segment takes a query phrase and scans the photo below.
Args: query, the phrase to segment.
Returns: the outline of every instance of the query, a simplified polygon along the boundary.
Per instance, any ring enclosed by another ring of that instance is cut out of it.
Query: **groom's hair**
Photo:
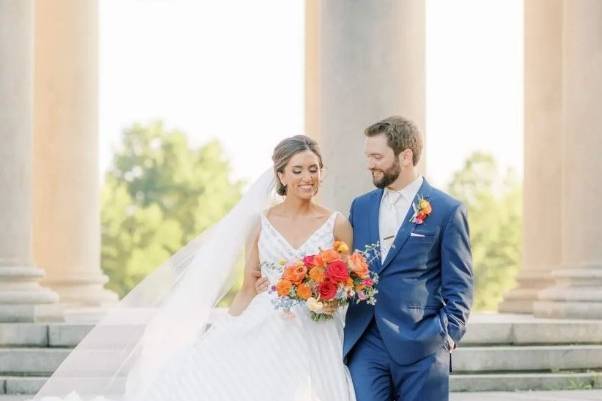
[[[413,154],[413,165],[416,166],[420,160],[423,144],[422,137],[417,127],[412,121],[399,116],[392,116],[373,124],[366,128],[364,132],[366,136],[371,137],[382,134],[386,136],[388,145],[394,152],[395,156],[397,156],[406,149],[412,150]]]

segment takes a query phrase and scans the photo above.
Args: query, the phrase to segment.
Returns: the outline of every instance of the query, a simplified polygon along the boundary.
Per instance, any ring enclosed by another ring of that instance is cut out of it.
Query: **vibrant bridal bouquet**
[[[335,241],[333,247],[319,252],[318,254],[305,256],[302,260],[295,260],[291,262],[283,262],[283,272],[276,284],[271,288],[271,292],[278,294],[273,302],[276,308],[288,312],[295,305],[305,304],[309,310],[311,318],[315,321],[327,320],[332,318],[336,310],[352,301],[358,302],[366,302],[372,305],[376,303],[376,285],[378,281],[378,275],[369,270],[370,255],[375,251],[370,246],[364,251],[349,252],[349,247],[344,242]]]

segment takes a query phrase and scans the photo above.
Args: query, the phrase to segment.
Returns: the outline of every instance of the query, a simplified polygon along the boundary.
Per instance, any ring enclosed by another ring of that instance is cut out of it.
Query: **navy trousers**
[[[390,358],[377,328],[374,319],[364,335],[354,347],[347,361],[354,385],[357,401],[449,401],[449,378],[450,358],[449,351],[443,343],[439,352],[427,356],[412,365],[399,365]]]

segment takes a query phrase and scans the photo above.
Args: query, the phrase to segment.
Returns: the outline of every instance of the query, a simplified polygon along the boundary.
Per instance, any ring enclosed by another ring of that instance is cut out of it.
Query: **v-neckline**
[[[261,213],[263,217],[267,223],[271,228],[285,243],[294,253],[298,253],[316,234],[318,232],[323,229],[326,225],[337,212],[333,212],[321,225],[310,234],[306,240],[302,242],[302,243],[299,247],[295,248],[291,243],[270,221],[265,213]]]

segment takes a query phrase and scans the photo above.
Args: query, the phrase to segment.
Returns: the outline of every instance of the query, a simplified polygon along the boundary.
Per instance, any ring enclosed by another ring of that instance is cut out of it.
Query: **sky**
[[[100,165],[102,174],[110,166],[112,155],[119,143],[121,131],[135,122],[164,121],[169,128],[176,128],[188,134],[191,144],[198,146],[215,137],[221,141],[232,164],[234,177],[252,180],[268,167],[273,146],[284,137],[304,132],[304,0],[195,0],[101,0],[100,5]],[[522,175],[522,0],[427,0],[427,113],[426,132],[427,176],[435,185],[444,186],[470,153],[479,150],[491,152],[505,169],[512,168]]]

